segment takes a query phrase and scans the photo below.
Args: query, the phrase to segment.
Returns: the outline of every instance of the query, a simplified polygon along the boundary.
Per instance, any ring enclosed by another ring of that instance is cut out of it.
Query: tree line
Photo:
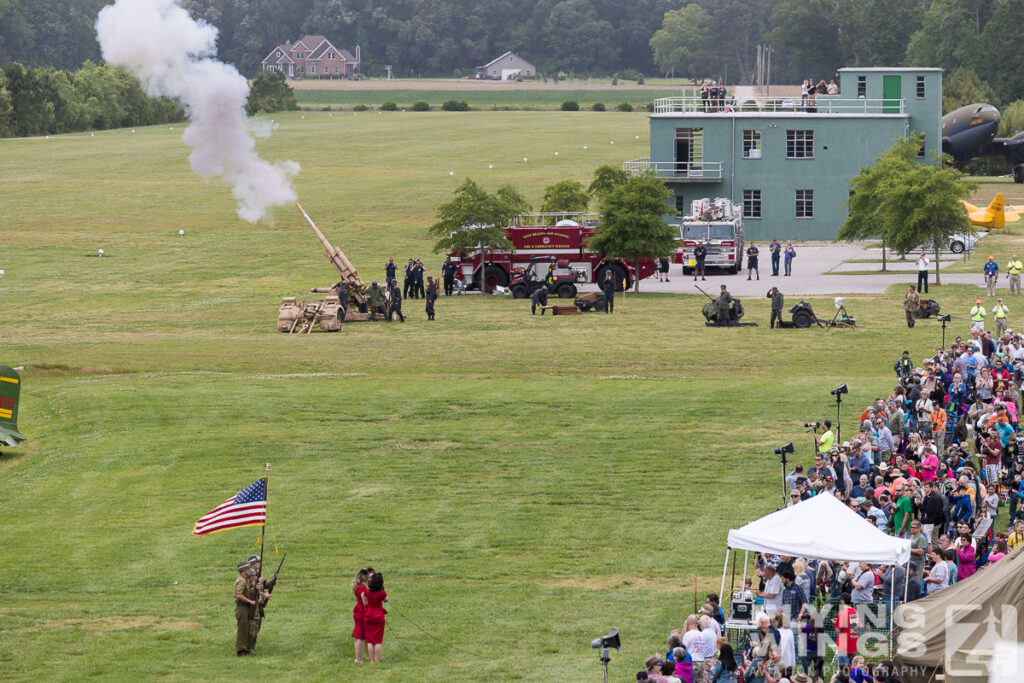
[[[361,45],[364,74],[383,75],[385,65],[392,65],[397,76],[463,76],[507,50],[518,52],[547,75],[608,76],[616,74],[672,75],[725,80],[729,84],[754,82],[758,44],[772,44],[772,83],[790,83],[831,76],[839,67],[906,66],[942,67],[949,74],[960,68],[976,74],[1002,104],[1024,98],[1024,51],[1018,49],[1017,33],[1024,22],[1024,0],[636,0],[626,4],[618,0],[181,0],[192,15],[219,28],[219,57],[252,78],[259,72],[261,60],[277,45],[309,33],[323,34],[340,48],[352,50]],[[86,60],[99,61],[93,25],[96,13],[108,0],[0,0],[0,66],[14,60],[30,66],[77,70]]]
[[[17,62],[9,63],[0,70],[0,137],[19,137],[145,125],[181,121],[185,117],[177,104],[165,98],[154,99],[144,93],[137,78],[125,70],[87,61],[81,68],[74,72],[47,67],[29,68]]]

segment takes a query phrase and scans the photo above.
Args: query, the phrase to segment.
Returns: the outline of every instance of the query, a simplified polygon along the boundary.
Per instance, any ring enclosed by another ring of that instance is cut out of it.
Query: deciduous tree
[[[880,237],[888,247],[902,254],[923,247],[931,247],[935,250],[936,282],[939,275],[939,251],[952,233],[973,231],[962,202],[976,186],[963,181],[963,174],[942,164],[940,159],[925,164],[915,160],[923,142],[922,135],[913,135],[906,138],[898,138],[895,144],[880,156],[874,165],[863,169],[850,183],[852,194],[848,202],[850,216],[840,228],[836,238],[849,241]]]
[[[670,210],[667,203],[672,194],[661,179],[651,172],[630,177],[607,194],[600,203],[601,222],[588,244],[589,248],[603,255],[606,260],[618,258],[635,263],[638,272],[640,260],[659,257],[674,252],[676,245],[676,232],[662,219]],[[634,280],[635,291],[639,292],[639,277]]]
[[[580,182],[572,180],[566,180],[550,185],[545,189],[543,202],[541,208],[541,212],[557,212],[564,213],[585,211],[589,203],[589,196]]]

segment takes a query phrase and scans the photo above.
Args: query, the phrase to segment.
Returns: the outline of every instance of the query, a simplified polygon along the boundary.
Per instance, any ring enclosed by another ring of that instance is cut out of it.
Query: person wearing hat
[[[913,328],[916,322],[916,318],[920,309],[920,295],[915,289],[913,285],[910,285],[903,303],[903,307],[906,315],[906,321],[908,328]]]
[[[986,316],[986,312],[981,299],[979,298],[971,308],[969,314],[972,323],[971,327],[972,333],[976,332],[979,334],[984,331],[984,321]]]
[[[996,323],[996,337],[1000,337],[1006,332],[1007,326],[1007,319],[1009,311],[1008,307],[1005,306],[1002,299],[998,297],[996,305],[992,310],[993,315]]]
[[[731,308],[733,299],[725,284],[722,284],[720,288],[720,294],[717,300],[717,313],[716,322],[717,326],[729,326],[732,324],[731,317]]]
[[[1015,253],[1007,265],[1007,270],[1009,274],[1009,285],[1011,294],[1021,295],[1021,273],[1024,268],[1024,264],[1018,259]]]
[[[779,288],[773,286],[768,293],[768,297],[771,301],[771,308],[770,329],[774,329],[776,320],[778,320],[780,330],[783,326],[782,317],[782,311],[784,304],[784,297],[778,289]]]
[[[435,309],[434,311],[435,302],[438,296],[438,292],[436,284],[431,276],[427,276],[427,282],[428,282],[425,294],[426,303],[425,308],[427,319],[431,321],[435,320]]]
[[[990,255],[983,268],[987,291],[987,295],[990,297],[995,297],[996,284],[998,277],[998,273],[999,269],[998,265],[994,262],[994,258]]]
[[[389,293],[390,299],[388,311],[388,321],[391,321],[396,314],[402,323],[405,319],[401,309],[402,301],[402,295],[395,279],[389,281]]]
[[[379,286],[377,281],[373,281],[369,290],[370,306],[370,320],[376,321],[378,311],[382,317],[386,317],[385,302],[385,294],[384,289]]]
[[[548,289],[546,285],[537,288],[531,295],[531,314],[535,316],[537,307],[541,307],[541,313],[543,316],[544,309],[547,305],[548,301],[547,302]]]
[[[600,286],[605,298],[605,314],[613,314],[615,292],[617,285],[613,269],[609,268],[606,271]]]
[[[240,657],[250,655],[250,615],[252,608],[256,603],[256,594],[255,587],[251,578],[250,565],[247,560],[238,563],[237,568],[238,574],[234,584],[235,616],[237,624],[236,635],[236,655]]]
[[[276,572],[272,578],[268,579],[261,573],[262,564],[260,555],[254,554],[249,556],[248,560],[255,587],[255,592],[258,597],[259,609],[250,615],[250,630],[251,636],[249,649],[253,652],[265,612],[265,607],[276,584],[278,577]]]
[[[413,298],[425,297],[423,280],[425,272],[424,266],[418,257],[414,262],[411,272],[413,277]]]

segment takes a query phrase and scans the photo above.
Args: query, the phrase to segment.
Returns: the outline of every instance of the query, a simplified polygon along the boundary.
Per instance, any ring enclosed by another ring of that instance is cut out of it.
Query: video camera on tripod
[[[821,423],[816,421],[814,422],[805,422],[804,427],[816,434],[817,430],[821,428]]]

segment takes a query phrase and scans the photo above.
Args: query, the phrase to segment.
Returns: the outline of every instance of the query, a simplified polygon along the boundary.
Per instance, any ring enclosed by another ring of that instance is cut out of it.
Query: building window
[[[922,134],[922,141],[921,146],[916,156],[916,157],[920,159],[925,157],[926,153],[926,136]]]
[[[866,76],[858,76],[857,83],[857,98],[866,98]]]
[[[926,97],[925,82],[925,76],[917,76],[916,81],[916,97],[919,99],[923,99]]]
[[[335,66],[335,73],[339,73],[339,67],[337,66]]]
[[[510,63],[513,62],[514,58],[513,56],[509,56],[508,60]]]
[[[787,130],[787,159],[814,159],[814,130]]]
[[[801,190],[797,189],[795,194],[796,198],[796,204],[795,217],[807,219],[814,217],[813,200],[813,190]]]
[[[316,66],[314,65],[315,66],[310,66],[309,71],[310,74],[316,74]]]
[[[760,159],[762,155],[761,148],[761,131],[757,130],[743,130],[742,153],[744,159]]]
[[[675,209],[677,215],[685,215],[686,211],[686,205],[685,200],[683,195],[677,194],[675,197]]]
[[[761,218],[761,190],[743,190],[743,218],[757,219]]]

